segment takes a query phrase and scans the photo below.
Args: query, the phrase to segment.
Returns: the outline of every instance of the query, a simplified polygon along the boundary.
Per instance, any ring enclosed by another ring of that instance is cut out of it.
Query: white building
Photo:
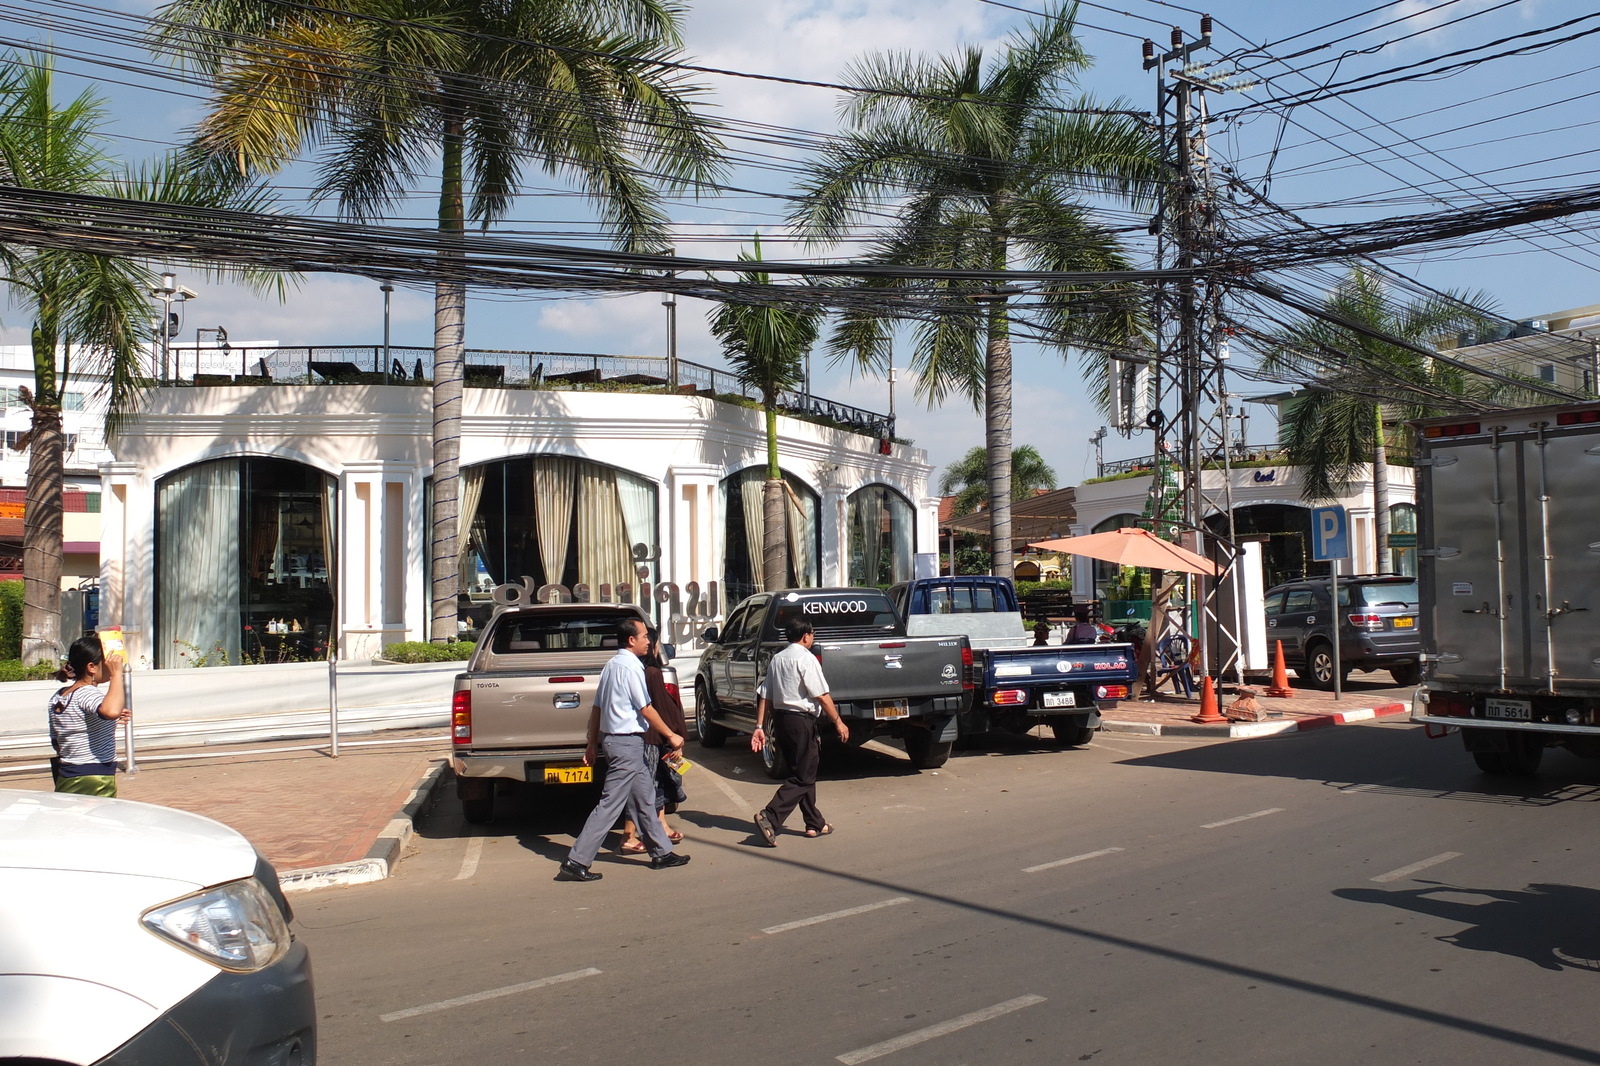
[[[159,666],[183,666],[220,649],[232,662],[321,657],[331,635],[341,658],[369,658],[394,641],[427,639],[433,391],[425,384],[333,362],[302,362],[292,376],[274,359],[270,379],[260,377],[255,356],[234,350],[236,382],[197,371],[208,385],[160,388],[110,443],[116,458],[104,466],[101,621],[125,625],[133,656]],[[461,443],[461,618],[468,631],[491,610],[490,588],[510,585],[500,594],[644,601],[674,642],[685,643],[754,588],[766,451],[762,412],[692,391],[670,394],[649,374],[619,374],[621,359],[562,376],[588,383],[633,379],[645,392],[549,388],[557,362],[553,356],[535,366],[498,368],[495,380],[515,387],[466,388]],[[925,453],[863,432],[784,415],[778,419],[780,463],[788,483],[791,580],[798,585],[878,585],[911,577],[915,554],[936,552],[937,499],[928,497]],[[413,352],[384,354],[403,369]]]

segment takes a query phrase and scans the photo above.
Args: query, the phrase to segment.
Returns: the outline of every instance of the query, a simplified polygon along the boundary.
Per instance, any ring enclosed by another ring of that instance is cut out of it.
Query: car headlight
[[[255,877],[217,886],[146,911],[140,918],[146,928],[212,964],[230,972],[249,973],[268,967],[282,957],[289,947],[292,939],[279,907],[263,885]]]

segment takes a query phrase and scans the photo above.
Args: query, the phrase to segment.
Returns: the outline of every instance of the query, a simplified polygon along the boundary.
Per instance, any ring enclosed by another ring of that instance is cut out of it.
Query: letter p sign
[[[1346,511],[1342,506],[1337,505],[1311,509],[1312,537],[1312,557],[1314,561],[1345,560],[1350,554]]]

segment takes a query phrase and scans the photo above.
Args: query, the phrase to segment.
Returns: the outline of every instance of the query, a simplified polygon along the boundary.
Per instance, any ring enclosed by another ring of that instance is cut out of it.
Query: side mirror
[[[676,649],[675,644],[667,643],[661,645],[665,660],[669,662],[675,657]]]
[[[720,634],[717,626],[712,625],[705,628],[701,634],[702,639],[707,643],[717,643]]]

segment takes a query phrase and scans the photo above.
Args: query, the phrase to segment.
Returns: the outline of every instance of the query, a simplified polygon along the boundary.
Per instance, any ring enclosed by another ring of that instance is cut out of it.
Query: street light
[[[678,388],[676,305],[675,292],[665,291],[662,298],[662,305],[667,309],[668,321],[667,377],[670,390],[676,392]],[[669,246],[661,253],[666,256],[675,256],[675,248]],[[669,270],[665,272],[665,278],[675,278],[676,270]]]
[[[162,285],[149,288],[149,294],[163,303],[163,314],[160,328],[161,346],[161,381],[167,381],[169,377],[171,339],[176,336],[181,326],[180,317],[171,310],[174,302],[181,304],[197,298],[197,293],[188,287],[177,284],[175,273],[167,272],[161,275]]]

